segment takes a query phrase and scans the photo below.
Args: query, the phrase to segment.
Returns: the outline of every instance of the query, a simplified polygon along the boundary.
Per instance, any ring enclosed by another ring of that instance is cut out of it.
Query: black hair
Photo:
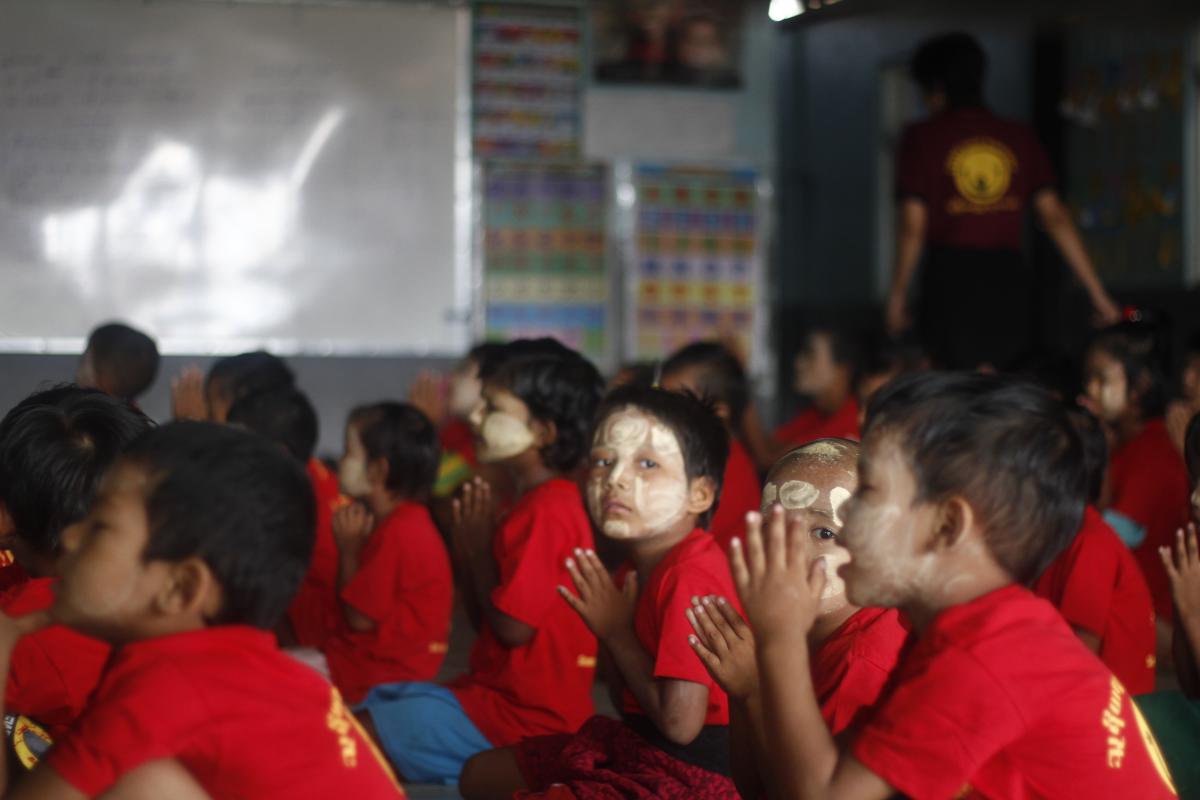
[[[916,479],[916,502],[940,502],[957,495],[966,498],[981,523],[993,557],[1015,580],[1026,584],[1040,574],[1078,532],[1088,491],[1084,448],[1063,407],[1047,390],[1007,377],[966,373],[930,372],[903,376],[881,389],[871,401],[863,433],[864,442],[883,435],[896,436]]]
[[[157,347],[153,339],[144,333],[124,324],[115,322],[102,325],[94,329],[89,336],[85,351],[90,352],[92,367],[97,376],[105,375],[104,385],[117,397],[124,400],[132,400],[144,393],[153,383],[158,373],[160,358]]]
[[[1200,482],[1200,414],[1196,414],[1191,419],[1186,428],[1184,438],[1184,452],[1186,465],[1193,484]]]
[[[316,508],[311,482],[296,460],[262,437],[237,428],[210,423],[181,421],[170,423],[135,441],[121,461],[145,468],[150,480],[145,503],[150,537],[142,558],[146,561],[178,561],[197,556],[207,564],[222,589],[223,607],[209,624],[244,624],[271,630],[283,616],[308,569],[314,543]]]
[[[1164,416],[1168,402],[1166,361],[1157,332],[1151,326],[1136,322],[1123,322],[1099,332],[1092,341],[1088,349],[1102,351],[1122,363],[1126,379],[1128,392],[1135,397],[1143,419],[1149,419]]]
[[[1109,456],[1107,439],[1102,424],[1094,415],[1084,408],[1074,407],[1068,409],[1068,417],[1076,433],[1080,438],[1083,449],[1084,468],[1087,480],[1087,501],[1095,506],[1099,502],[1108,465]]]
[[[241,426],[282,446],[294,457],[304,464],[312,458],[318,438],[318,419],[315,409],[305,394],[296,388],[288,386],[251,394],[235,402],[228,412],[227,423]]]
[[[659,363],[651,361],[637,361],[622,365],[613,376],[612,381],[614,388],[627,385],[648,388],[655,385],[659,372]]]
[[[540,338],[519,339],[503,344],[494,345],[481,353],[479,363],[479,379],[486,381],[501,370],[509,360],[539,356],[552,357],[564,357],[578,354],[557,340],[549,337],[538,337]]]
[[[700,368],[698,392],[703,398],[726,405],[729,409],[731,424],[735,429],[739,426],[749,400],[749,390],[745,372],[739,360],[728,348],[717,342],[697,342],[688,345],[671,355],[662,365],[661,374],[664,379],[669,375],[685,369]]]
[[[63,529],[86,516],[100,477],[128,444],[153,426],[149,418],[126,402],[95,389],[64,385],[32,394],[10,410],[0,423],[0,499],[13,521],[17,535],[37,554],[56,555]]]
[[[257,393],[293,386],[295,382],[294,374],[283,360],[265,351],[260,350],[222,358],[212,364],[208,371],[205,381],[206,389],[216,388],[217,393],[228,400],[231,406],[238,401]]]
[[[388,465],[386,488],[406,498],[422,501],[429,495],[437,477],[441,454],[437,432],[431,421],[420,411],[412,405],[396,402],[382,402],[355,408],[349,415],[348,424],[354,427],[370,462],[383,457]]]
[[[949,108],[956,108],[982,105],[983,99],[983,84],[987,63],[986,55],[976,39],[966,32],[955,32],[937,36],[923,42],[912,56],[909,67],[913,80],[927,93],[938,91],[944,92]]]
[[[485,374],[481,372],[484,381],[509,391],[527,406],[532,417],[555,425],[556,435],[554,441],[541,449],[540,454],[545,466],[557,472],[568,472],[580,466],[590,447],[590,426],[597,406],[604,392],[603,378],[593,364],[581,355],[550,339],[520,340],[509,345],[504,356]]]
[[[466,361],[472,361],[479,367],[489,360],[499,356],[507,345],[499,342],[481,342],[470,349],[464,359]]]
[[[719,504],[730,447],[730,436],[710,400],[702,399],[689,392],[671,392],[655,387],[628,385],[613,390],[603,399],[596,413],[594,429],[598,429],[608,417],[627,407],[639,409],[669,428],[675,436],[682,452],[686,475],[689,481],[698,478],[709,478],[714,484],[714,498],[712,506],[698,517],[698,525],[707,528]]]

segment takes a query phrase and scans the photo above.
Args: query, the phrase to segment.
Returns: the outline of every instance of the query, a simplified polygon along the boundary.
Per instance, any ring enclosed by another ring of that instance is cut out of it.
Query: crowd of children
[[[895,340],[869,347],[835,326],[809,330],[794,364],[794,389],[808,403],[773,433],[763,426],[741,358],[721,342],[695,342],[655,366],[626,369],[609,384],[586,358],[549,338],[480,345],[445,379],[423,374],[405,401],[373,401],[348,414],[340,459],[318,460],[319,415],[285,362],[263,351],[232,356],[172,381],[175,420],[156,426],[133,402],[158,372],[154,342],[126,326],[104,325],[90,339],[75,383],[35,391],[0,420],[0,662],[7,733],[0,786],[11,797],[403,797],[402,783],[456,784],[464,798],[729,798],[1170,797],[1199,789],[1200,697],[1200,353],[1187,352],[1178,396],[1171,396],[1159,337],[1142,325],[1125,322],[1095,335],[1071,391],[1013,375],[935,371],[917,347]],[[475,631],[463,674],[445,670],[454,619]]]

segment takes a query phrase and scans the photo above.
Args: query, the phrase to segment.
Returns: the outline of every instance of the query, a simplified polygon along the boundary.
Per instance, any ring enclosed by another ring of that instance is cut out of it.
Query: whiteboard
[[[296,6],[130,0],[5,0],[0,6],[0,349],[73,349],[94,324],[112,318],[125,319],[155,335],[165,353],[227,352],[264,344],[282,352],[461,352],[470,338],[470,174],[463,73],[469,39],[467,12],[442,5]]]

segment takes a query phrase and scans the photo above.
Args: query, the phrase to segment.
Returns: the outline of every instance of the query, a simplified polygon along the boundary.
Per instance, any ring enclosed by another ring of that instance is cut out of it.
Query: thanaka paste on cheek
[[[637,410],[624,410],[613,414],[595,436],[594,447],[611,452],[612,463],[608,473],[594,476],[589,480],[588,495],[589,511],[605,533],[614,538],[640,538],[660,533],[676,523],[686,514],[688,485],[681,451],[673,431]],[[640,525],[618,519],[604,519],[606,497],[627,506]],[[642,470],[638,462],[647,456],[658,465],[652,470]]]
[[[494,411],[483,418],[480,435],[483,445],[478,455],[479,460],[485,463],[492,463],[520,455],[534,443],[534,435],[526,423],[510,414],[502,411]]]
[[[834,487],[830,492],[830,502],[834,521],[840,526],[844,524],[841,515],[841,507],[851,495],[851,492],[843,487]]]
[[[845,592],[845,585],[838,573],[838,568],[850,561],[850,554],[845,548],[839,547],[830,552],[823,554],[826,583],[821,594],[821,599],[826,600],[843,596]]]

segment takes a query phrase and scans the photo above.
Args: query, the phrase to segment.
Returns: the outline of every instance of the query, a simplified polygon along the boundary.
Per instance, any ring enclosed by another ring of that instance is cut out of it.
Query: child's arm
[[[697,635],[689,637],[689,642],[713,678],[729,697],[731,762],[732,777],[740,795],[744,798],[776,797],[776,793],[764,784],[771,777],[767,758],[753,634],[737,612],[724,598],[709,596],[694,604],[687,617]]]
[[[473,626],[478,630],[485,621],[502,645],[511,648],[523,646],[531,640],[535,632],[535,628],[500,611],[491,600],[493,592],[500,583],[500,571],[492,551],[495,505],[488,482],[477,477],[463,486],[461,496],[453,502],[452,547],[464,585],[464,600]]]
[[[703,727],[707,710],[708,692],[707,686],[689,681],[654,677],[654,661],[638,640],[634,630],[633,620],[637,597],[636,573],[630,571],[623,588],[619,591],[594,551],[576,550],[576,558],[567,560],[567,568],[579,593],[578,598],[561,585],[558,590],[581,617],[611,655],[625,684],[646,714],[669,741],[685,745],[694,740]]]
[[[1200,650],[1200,548],[1198,544],[1196,526],[1190,523],[1186,531],[1178,530],[1174,555],[1168,547],[1160,548],[1160,555],[1169,579],[1177,616],[1174,647],[1175,664],[1181,688],[1188,697],[1200,696],[1200,663],[1195,656]]]
[[[343,599],[342,592],[351,582],[359,570],[361,552],[369,538],[374,527],[374,517],[361,505],[353,504],[338,510],[334,515],[332,522],[332,530],[339,554],[337,584],[339,605],[350,629],[359,632],[369,632],[375,629],[376,625],[375,621],[352,606]]]
[[[853,757],[840,753],[817,704],[810,671],[807,637],[816,616],[825,579],[823,558],[811,563],[808,551],[809,535],[799,525],[787,526],[781,507],[773,508],[764,536],[761,515],[749,514],[745,544],[735,538],[730,557],[733,576],[756,638],[765,736],[775,787],[780,797],[798,800],[821,798],[884,800],[893,794],[893,788]]]

